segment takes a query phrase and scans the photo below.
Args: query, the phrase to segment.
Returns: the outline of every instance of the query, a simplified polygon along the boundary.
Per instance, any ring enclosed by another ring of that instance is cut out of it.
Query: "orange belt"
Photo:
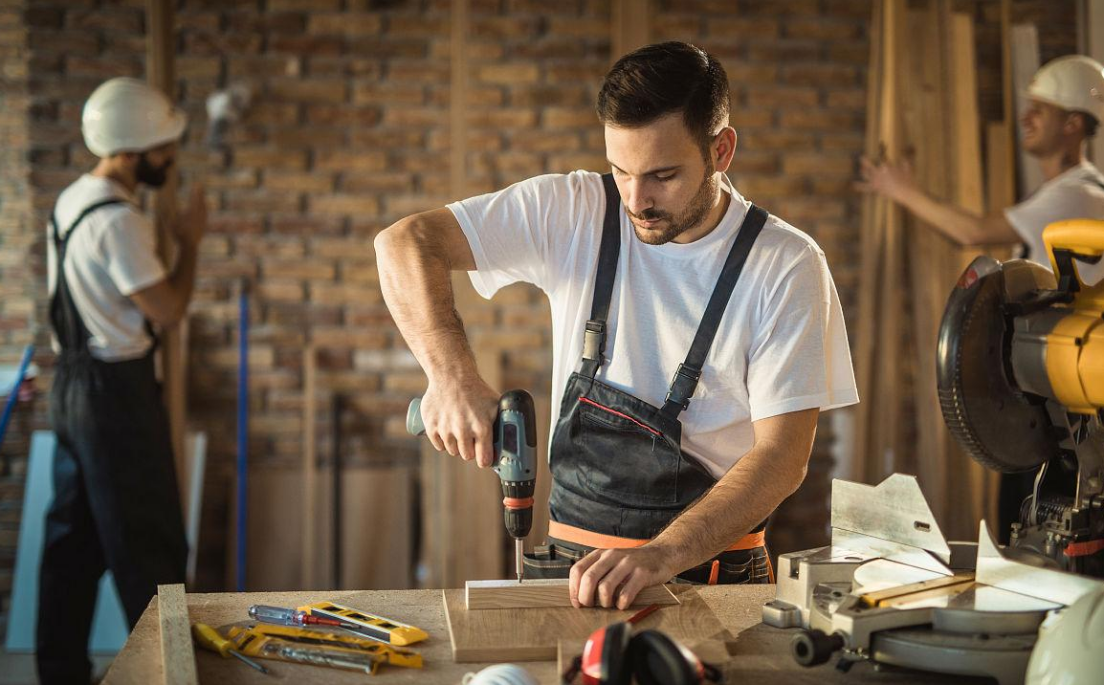
[[[601,534],[553,521],[549,522],[548,536],[568,542],[598,549],[629,548],[640,547],[651,540],[618,537]],[[756,533],[749,533],[728,547],[725,551],[747,550],[765,546],[765,531],[760,531]]]

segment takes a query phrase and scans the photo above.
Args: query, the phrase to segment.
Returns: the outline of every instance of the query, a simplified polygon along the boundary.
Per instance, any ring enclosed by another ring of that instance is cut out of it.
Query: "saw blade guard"
[[[973,458],[988,468],[1003,472],[1021,472],[1036,468],[1058,453],[1043,397],[1023,392],[1017,384],[1011,362],[1011,351],[1014,328],[1011,312],[1037,298],[1040,292],[1055,289],[1054,277],[1042,267],[1026,260],[1013,260],[1002,263],[988,256],[980,256],[974,260],[960,278],[949,298],[940,327],[937,348],[937,382],[940,405],[948,430]]]

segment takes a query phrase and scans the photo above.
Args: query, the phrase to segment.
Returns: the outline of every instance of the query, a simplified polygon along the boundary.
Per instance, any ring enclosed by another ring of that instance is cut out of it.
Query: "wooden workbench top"
[[[711,608],[728,632],[720,637],[729,657],[723,665],[727,683],[754,682],[818,685],[868,683],[961,683],[975,680],[904,672],[878,672],[868,664],[858,664],[845,676],[829,664],[808,670],[797,665],[790,656],[789,643],[792,633],[760,624],[760,607],[775,596],[774,585],[739,585],[694,588]],[[421,627],[429,632],[431,639],[416,646],[425,658],[425,669],[384,668],[371,682],[442,684],[458,685],[465,673],[476,672],[488,664],[457,664],[452,661],[448,631],[440,590],[409,590],[401,591],[377,591],[187,594],[190,620],[217,626],[248,619],[247,608],[253,604],[293,607],[327,599]],[[223,660],[215,654],[199,650],[196,656],[200,685],[270,685],[283,680],[297,685],[363,683],[367,676],[353,672],[265,660],[276,676],[266,676],[233,659]],[[156,598],[148,607],[104,679],[104,685],[157,685],[162,679]],[[555,662],[529,662],[522,665],[544,685],[559,684]]]

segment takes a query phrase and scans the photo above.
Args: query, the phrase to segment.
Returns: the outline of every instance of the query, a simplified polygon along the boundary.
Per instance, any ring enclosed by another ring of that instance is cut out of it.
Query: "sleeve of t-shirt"
[[[121,210],[110,219],[110,224],[103,232],[101,240],[101,250],[106,271],[121,294],[128,297],[165,279],[167,272],[157,254],[154,227],[147,219],[135,211],[128,208]]]
[[[1023,202],[1005,209],[1004,214],[1009,223],[1022,240],[1033,246],[1042,244],[1041,235],[1046,226],[1054,222],[1078,218],[1088,218],[1097,219],[1104,218],[1104,203],[1099,192],[1095,187],[1086,184],[1062,184],[1045,187]]]
[[[469,274],[475,289],[488,300],[501,288],[516,282],[529,282],[548,292],[566,244],[562,237],[571,235],[577,204],[585,193],[585,181],[578,173],[568,175],[556,174],[539,176],[515,184],[500,191],[466,199],[448,205],[468,240],[476,265],[476,271]]]
[[[776,284],[765,291],[763,312],[749,353],[748,389],[752,421],[815,407],[823,411],[856,403],[858,398],[841,306],[822,251],[810,246],[806,248]]]

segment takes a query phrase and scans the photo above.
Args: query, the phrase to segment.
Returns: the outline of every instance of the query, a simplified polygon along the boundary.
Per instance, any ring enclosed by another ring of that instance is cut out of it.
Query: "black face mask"
[[[135,171],[137,181],[149,187],[156,188],[163,186],[167,179],[169,169],[173,162],[171,159],[158,168],[149,163],[146,153],[142,153],[139,158]]]

